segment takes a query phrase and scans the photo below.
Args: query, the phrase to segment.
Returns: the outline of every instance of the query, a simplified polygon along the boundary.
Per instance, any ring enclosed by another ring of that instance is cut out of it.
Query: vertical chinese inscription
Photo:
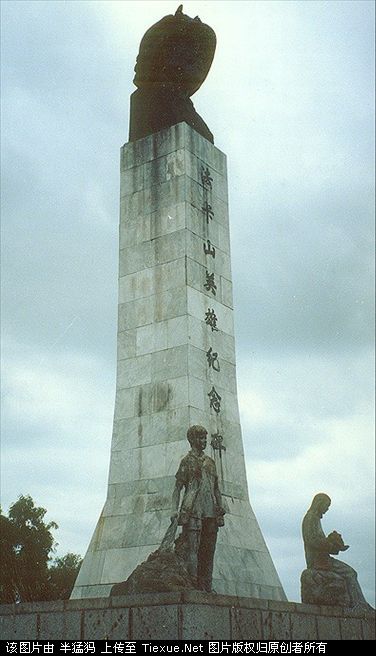
[[[213,408],[217,415],[220,411],[221,403],[221,398],[222,398],[216,390],[214,386],[213,385],[211,390],[208,394],[210,402],[210,408]]]
[[[210,226],[210,222],[214,219],[214,210],[212,206],[212,201],[211,194],[213,186],[213,178],[209,169],[207,166],[201,166],[201,179],[203,190],[203,199],[202,210],[207,226]],[[215,297],[217,293],[217,285],[215,273],[206,268],[203,284],[204,289]],[[220,365],[218,353],[211,345],[206,352],[207,367],[218,374],[220,371]],[[207,395],[209,399],[209,408],[213,410],[218,415],[221,410],[221,404],[222,398],[213,384],[211,389]],[[218,431],[212,435],[211,445],[214,451],[218,451],[220,460],[222,478],[223,480],[222,459],[222,453],[226,448],[223,444],[223,437]],[[205,314],[205,324],[214,332],[219,330],[217,326],[218,318],[215,312],[214,308],[208,308]],[[216,255],[216,249],[208,237],[203,246],[205,256],[215,259]]]
[[[215,313],[214,309],[211,309],[209,307],[205,314],[205,321],[207,325],[211,327],[212,332],[217,331],[218,331],[217,324],[218,319]]]
[[[220,456],[221,456],[221,452],[226,450],[226,446],[223,443],[223,437],[218,430],[215,434],[211,434],[211,445],[214,450],[218,450],[220,452]]]
[[[213,368],[215,371],[219,372],[220,370],[220,366],[218,358],[218,353],[213,351],[212,347],[210,347],[206,353],[206,355],[209,367]]]
[[[206,201],[204,201],[204,203],[202,207],[202,210],[206,219],[206,223],[209,224],[209,220],[212,220],[214,217],[214,212],[212,206]]]
[[[215,258],[215,253],[216,251],[214,245],[213,247],[209,239],[207,239],[203,246],[205,255],[209,255]]]
[[[207,190],[212,189],[212,185],[213,179],[211,175],[208,167],[201,166],[201,179],[203,187]]]
[[[223,443],[223,436],[217,430],[217,432],[213,434],[212,432],[211,437],[211,445],[214,451],[219,451],[220,467],[221,479],[223,483],[224,478],[223,474],[222,451],[226,451],[226,447]]]
[[[207,269],[206,272],[206,281],[204,285],[204,286],[207,291],[211,291],[214,296],[216,295],[217,286],[215,282],[214,275],[214,273],[209,273]]]

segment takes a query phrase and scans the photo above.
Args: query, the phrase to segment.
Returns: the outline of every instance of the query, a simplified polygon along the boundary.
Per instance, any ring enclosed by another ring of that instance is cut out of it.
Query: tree
[[[14,546],[17,541],[15,528],[9,519],[3,515],[0,507],[0,543],[1,557],[0,580],[0,599],[1,603],[11,603],[15,600],[16,592],[15,582],[16,570],[16,555]]]
[[[62,558],[58,558],[50,568],[49,563],[56,544],[51,531],[58,528],[55,522],[45,523],[44,518],[47,511],[43,508],[35,506],[34,501],[29,495],[25,496],[21,495],[17,501],[11,505],[7,517],[0,513],[0,542],[2,554],[2,565],[0,581],[0,602],[5,603],[11,603],[15,601],[28,601],[54,599],[68,597],[70,593],[69,582],[73,583],[81,561],[80,557],[73,554],[68,554]]]
[[[65,599],[69,598],[75,582],[82,560],[80,556],[73,553],[67,553],[65,556],[56,558],[49,569],[49,589],[50,599]]]

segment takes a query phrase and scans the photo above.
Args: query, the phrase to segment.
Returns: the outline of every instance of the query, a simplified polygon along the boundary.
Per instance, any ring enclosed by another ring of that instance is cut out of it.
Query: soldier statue
[[[198,588],[208,592],[212,592],[212,581],[213,561],[216,544],[218,528],[224,525],[224,513],[215,462],[204,453],[207,442],[207,432],[204,427],[195,425],[190,427],[187,432],[187,438],[191,446],[191,450],[182,460],[176,474],[176,482],[172,498],[172,504],[175,511],[171,518],[172,522],[177,521],[177,524],[182,526],[182,541],[184,545],[186,569]],[[179,510],[181,492],[184,487],[184,492],[181,505]]]
[[[173,512],[170,524],[158,549],[149,555],[147,559],[135,568],[126,581],[115,584],[111,590],[111,596],[148,592],[161,592],[196,589],[212,592],[212,574],[218,527],[224,525],[224,515],[215,462],[204,453],[207,442],[207,430],[201,426],[191,426],[186,433],[192,449],[182,460],[176,474],[176,482],[172,497]],[[181,492],[184,487],[183,501],[179,509]],[[175,539],[179,524],[182,528],[180,535]]]

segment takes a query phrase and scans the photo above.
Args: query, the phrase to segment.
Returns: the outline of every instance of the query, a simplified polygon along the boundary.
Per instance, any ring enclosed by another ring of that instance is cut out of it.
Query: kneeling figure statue
[[[348,549],[350,545],[345,545],[341,535],[335,531],[325,536],[320,520],[330,507],[331,499],[327,494],[319,493],[313,498],[312,503],[303,520],[302,531],[307,568],[301,574],[301,597],[303,603],[323,605],[337,605],[350,608],[363,608],[367,610],[373,610],[365,599],[359,584],[356,571],[346,563],[332,557],[340,552]]]

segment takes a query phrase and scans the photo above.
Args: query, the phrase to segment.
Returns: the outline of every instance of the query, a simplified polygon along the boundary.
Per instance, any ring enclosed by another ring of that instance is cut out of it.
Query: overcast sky
[[[213,133],[216,145],[228,155],[233,275],[239,399],[251,501],[289,600],[300,600],[299,577],[305,564],[299,526],[313,495],[321,490],[332,496],[332,506],[323,521],[325,531],[338,530],[351,547],[342,558],[356,569],[368,600],[374,603],[374,493],[372,269],[373,263],[373,2],[352,1],[210,1],[184,2],[184,12],[212,25],[218,37],[217,53],[206,82],[192,100]],[[59,556],[70,550],[84,555],[105,499],[115,391],[118,239],[119,149],[127,140],[129,98],[139,41],[148,27],[168,13],[174,13],[179,2],[2,1],[2,181],[3,315],[2,506],[6,510],[19,494],[30,494],[60,526],[56,534]]]

